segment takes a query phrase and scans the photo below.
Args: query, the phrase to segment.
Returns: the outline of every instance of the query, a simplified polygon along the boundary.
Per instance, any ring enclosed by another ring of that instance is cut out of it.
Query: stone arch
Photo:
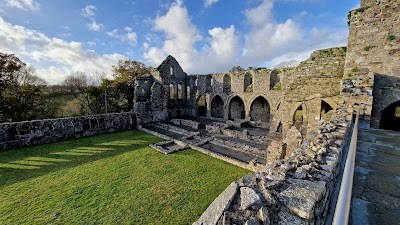
[[[252,121],[270,122],[270,105],[266,98],[262,97],[264,96],[259,96],[253,101],[250,107],[250,116]]]
[[[211,104],[211,116],[214,117],[220,118],[224,118],[224,102],[222,98],[218,95],[217,95],[212,99]]]
[[[238,96],[234,96],[230,101],[228,110],[228,119],[232,120],[237,119],[245,119],[245,105],[243,99]]]
[[[282,101],[279,101],[276,106],[276,111],[279,111]]]
[[[225,74],[223,78],[223,92],[226,93],[230,93],[231,91],[231,75],[229,74]]]
[[[303,134],[307,133],[306,132],[307,126],[307,110],[306,105],[305,103],[301,103],[297,105],[292,112],[291,117],[293,122],[293,126],[294,126]]]
[[[400,131],[400,101],[396,101],[385,108],[382,112],[380,120],[379,128],[381,129],[397,131]]]
[[[334,108],[328,103],[324,100],[321,100],[321,107],[320,118],[326,120],[330,120],[334,111]]]
[[[207,116],[207,104],[206,97],[205,95],[201,95],[197,100],[198,110],[198,116]]]
[[[280,84],[280,78],[279,71],[277,70],[273,70],[270,75],[270,90],[272,90],[277,89],[277,88]]]
[[[246,72],[244,78],[244,92],[252,92],[253,90],[253,77],[252,73],[248,72]]]

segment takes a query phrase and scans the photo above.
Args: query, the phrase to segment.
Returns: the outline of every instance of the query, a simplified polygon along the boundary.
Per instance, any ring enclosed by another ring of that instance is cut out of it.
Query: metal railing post
[[[347,225],[349,220],[352,192],[353,181],[355,164],[355,160],[357,143],[358,129],[360,111],[360,107],[359,105],[357,112],[352,135],[349,149],[344,170],[337,203],[336,206],[334,217],[332,225]]]

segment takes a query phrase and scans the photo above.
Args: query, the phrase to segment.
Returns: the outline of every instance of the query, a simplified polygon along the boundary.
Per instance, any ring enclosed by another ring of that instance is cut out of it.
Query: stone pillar
[[[250,109],[247,109],[245,106],[245,120],[250,120]]]
[[[184,104],[186,104],[187,100],[187,87],[186,82],[181,85],[182,91],[182,97],[184,101]]]
[[[211,99],[209,94],[206,94],[206,105],[207,111],[206,113],[207,117],[211,117]]]
[[[286,135],[287,133],[293,125],[293,123],[291,122],[282,122],[282,126],[283,126],[282,128],[283,138],[286,138]]]
[[[305,115],[307,119],[307,126],[308,128],[317,126],[320,120],[321,116],[321,99],[319,98],[315,98],[305,103],[308,110],[308,115]]]

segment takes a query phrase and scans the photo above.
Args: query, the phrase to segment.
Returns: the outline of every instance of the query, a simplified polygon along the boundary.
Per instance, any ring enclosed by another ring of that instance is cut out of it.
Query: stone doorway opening
[[[197,101],[198,107],[198,116],[207,116],[207,106],[206,97],[203,95],[199,97]]]
[[[380,124],[379,128],[381,129],[397,131],[400,131],[400,101],[398,101],[393,103],[384,109],[381,116]]]
[[[211,102],[211,116],[213,117],[220,118],[224,118],[224,103],[222,98],[218,95],[216,96],[215,96]]]
[[[299,130],[302,135],[305,135],[307,132],[307,121],[305,105],[303,104],[298,107],[293,116],[293,125]]]
[[[256,98],[251,105],[250,110],[250,114],[252,122],[253,121],[259,121],[267,123],[270,121],[270,106],[268,102],[264,97],[260,96]]]
[[[233,98],[232,99],[229,105],[229,114],[228,118],[231,120],[240,119],[245,119],[245,109],[243,100],[239,97],[237,96]]]
[[[330,120],[334,111],[333,112],[333,108],[326,102],[322,100],[321,103],[321,109],[320,118],[326,120]]]

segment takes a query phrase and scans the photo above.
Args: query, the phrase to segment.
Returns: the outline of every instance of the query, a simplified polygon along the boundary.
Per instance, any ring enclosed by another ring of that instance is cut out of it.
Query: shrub
[[[368,51],[373,47],[371,46],[366,46],[365,48],[364,46],[364,51]]]
[[[387,37],[387,41],[388,40],[390,41],[395,40],[396,36],[395,38],[395,35],[388,35]]]

